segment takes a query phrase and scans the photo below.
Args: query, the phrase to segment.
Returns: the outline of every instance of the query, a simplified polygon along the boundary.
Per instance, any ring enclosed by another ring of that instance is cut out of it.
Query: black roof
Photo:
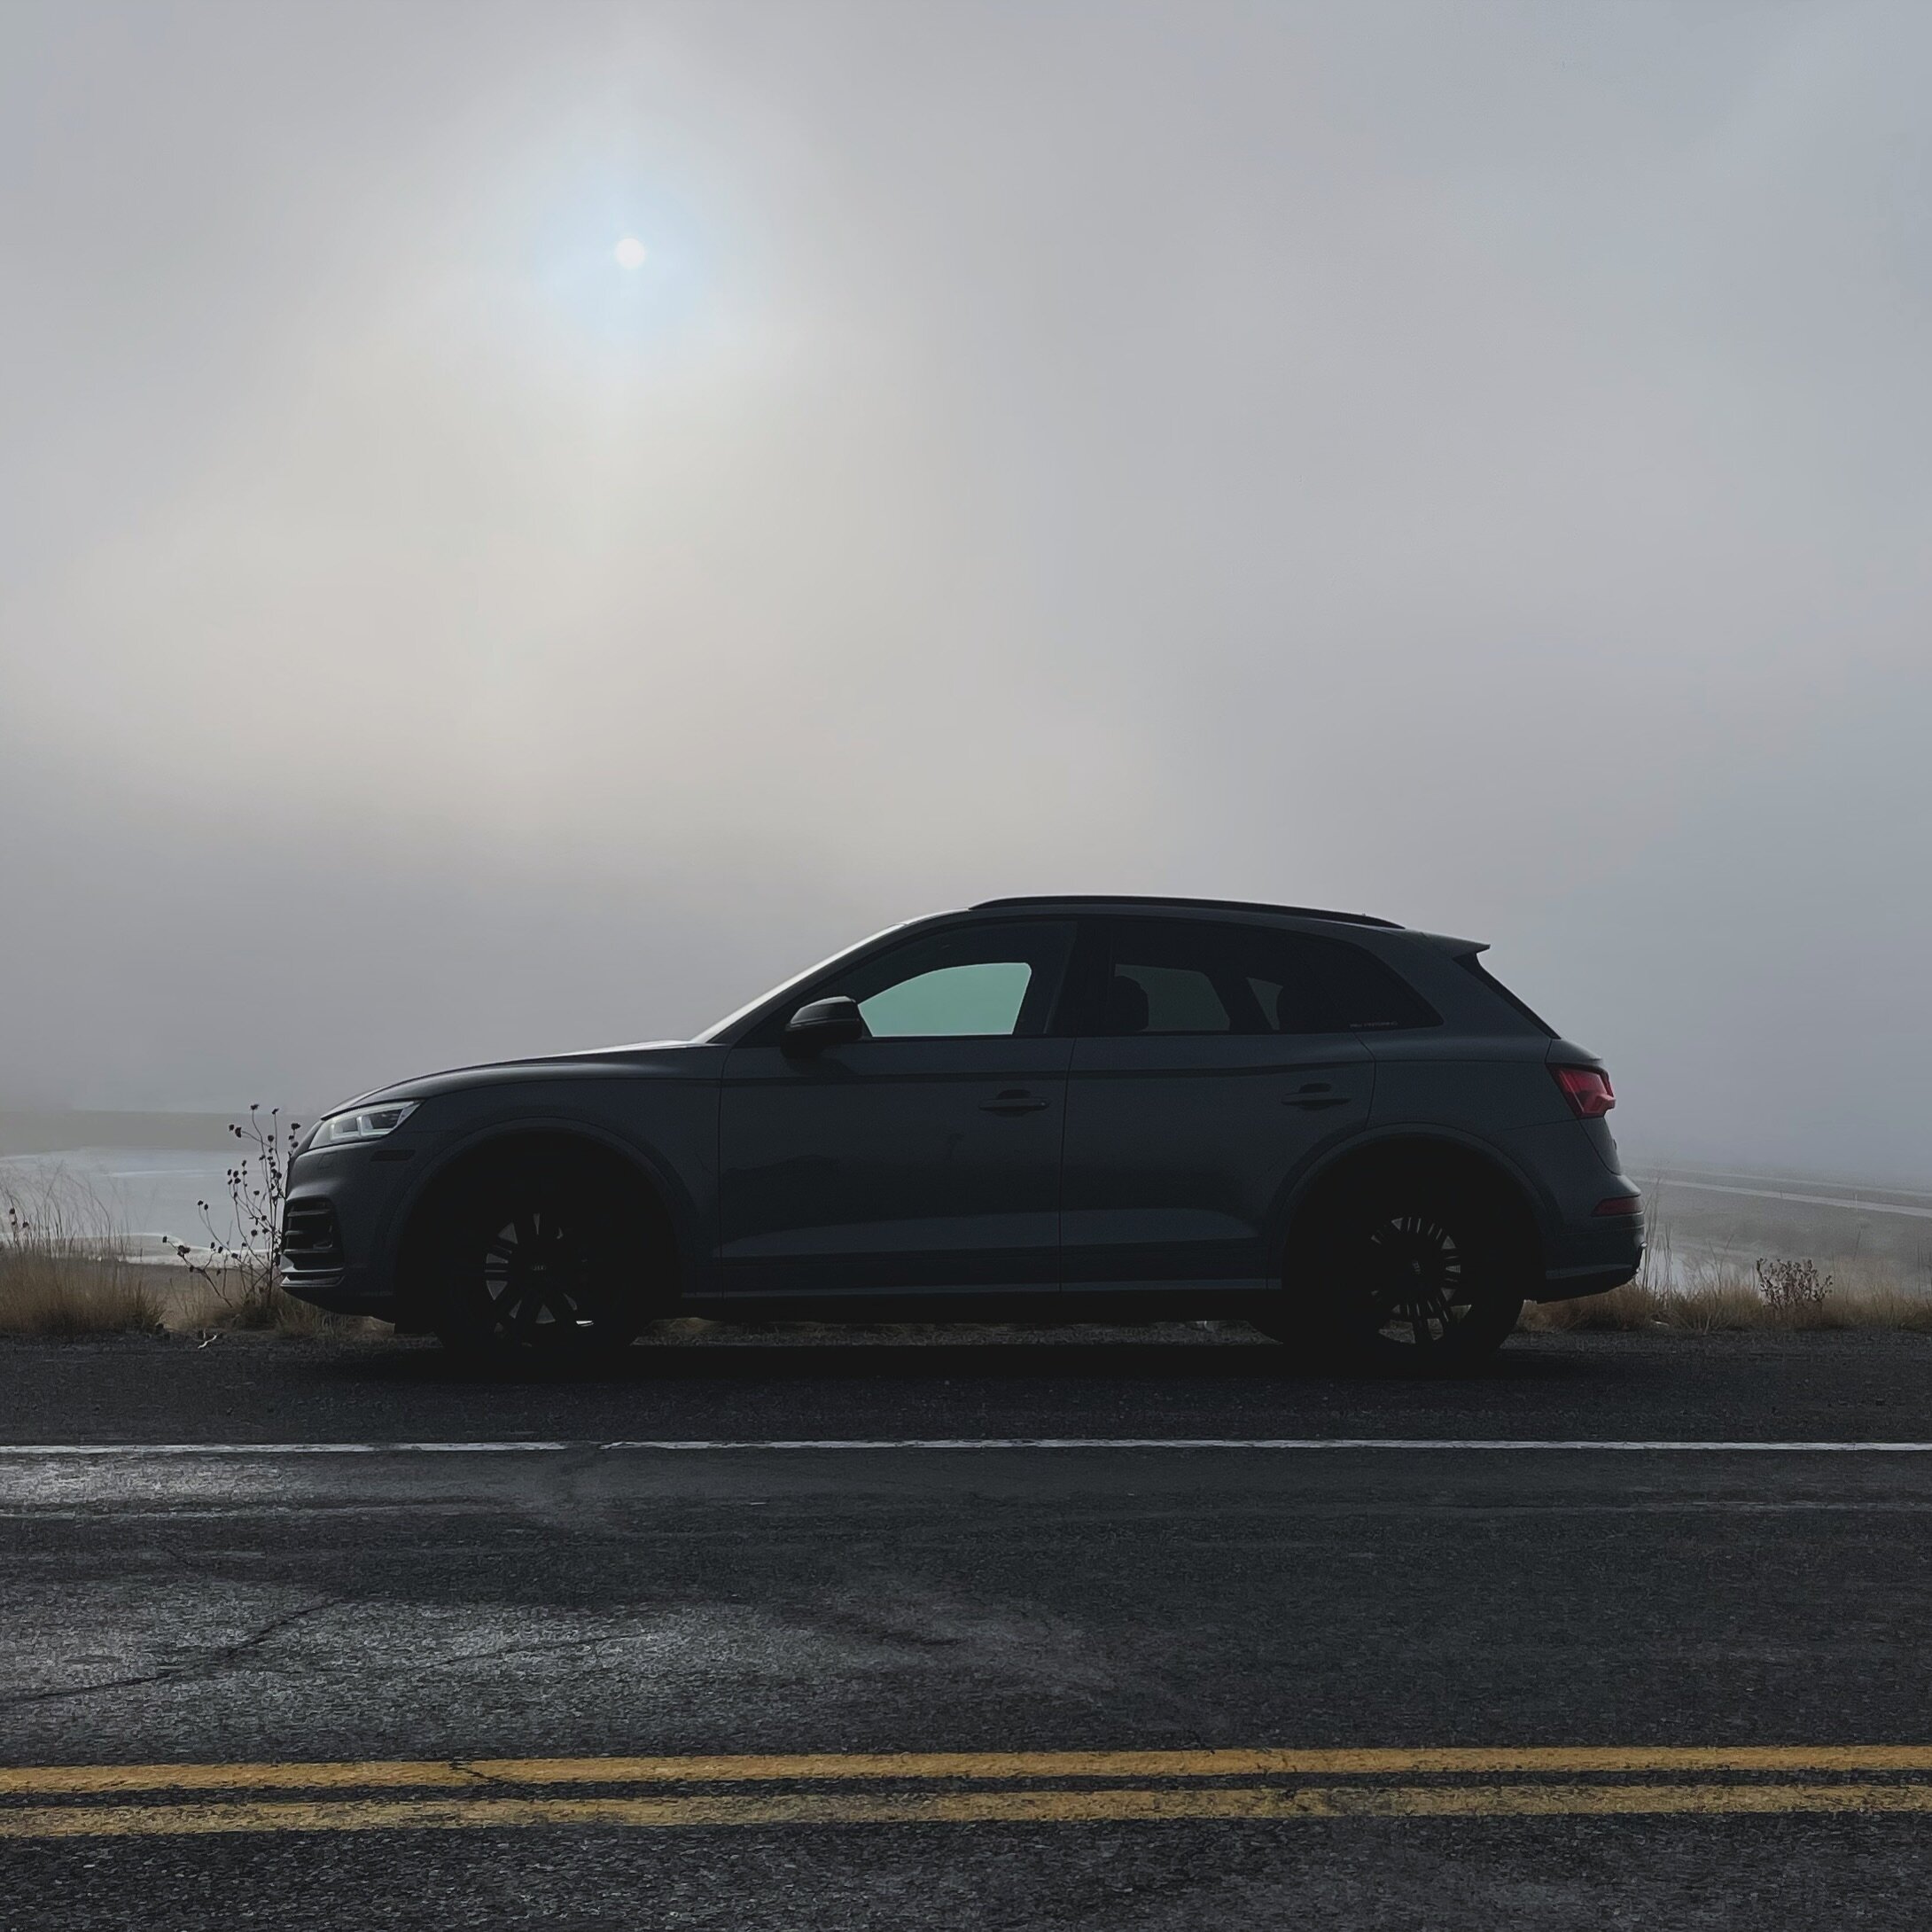
[[[1068,893],[1003,897],[978,902],[972,910],[1033,906],[1084,905],[1113,905],[1258,912],[1402,931],[1400,923],[1362,914],[1305,907],[1231,900],[1124,894]]]

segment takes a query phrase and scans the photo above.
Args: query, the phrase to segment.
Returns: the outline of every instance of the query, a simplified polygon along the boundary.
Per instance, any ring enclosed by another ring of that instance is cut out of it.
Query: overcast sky
[[[1913,4],[0,4],[0,1101],[123,1107],[316,1102],[448,1063],[689,1032],[812,959],[890,921],[1001,892],[1163,890],[1335,904],[1494,941],[1495,970],[1612,1065],[1627,1144],[1897,1176],[1932,1166],[1932,10]]]

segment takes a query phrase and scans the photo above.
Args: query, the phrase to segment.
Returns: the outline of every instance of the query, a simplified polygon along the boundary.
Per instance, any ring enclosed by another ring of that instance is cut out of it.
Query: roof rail
[[[1400,923],[1368,915],[1307,907],[1234,900],[1131,894],[1068,893],[1024,895],[998,898],[978,902],[971,910],[1046,905],[1131,905],[1261,912],[1401,931]]]

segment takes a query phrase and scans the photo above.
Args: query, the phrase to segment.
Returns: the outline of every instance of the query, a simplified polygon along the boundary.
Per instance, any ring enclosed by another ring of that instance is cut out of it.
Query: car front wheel
[[[638,1282],[643,1258],[621,1200],[560,1165],[508,1169],[476,1177],[450,1205],[431,1258],[437,1331],[447,1346],[464,1356],[560,1363],[608,1357],[630,1346],[643,1323]]]

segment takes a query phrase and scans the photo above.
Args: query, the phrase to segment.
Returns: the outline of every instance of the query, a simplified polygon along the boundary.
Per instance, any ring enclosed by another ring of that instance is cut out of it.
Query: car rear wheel
[[[1523,1304],[1523,1274],[1507,1224],[1489,1203],[1469,1191],[1421,1176],[1371,1184],[1331,1204],[1293,1266],[1289,1317],[1267,1328],[1283,1341],[1310,1341],[1356,1365],[1424,1373],[1468,1368],[1491,1356],[1516,1326]]]
[[[647,1267],[643,1244],[620,1196],[557,1164],[502,1170],[476,1177],[450,1204],[431,1257],[436,1331],[448,1347],[470,1358],[577,1363],[615,1354],[634,1342],[645,1318],[641,1290]]]

